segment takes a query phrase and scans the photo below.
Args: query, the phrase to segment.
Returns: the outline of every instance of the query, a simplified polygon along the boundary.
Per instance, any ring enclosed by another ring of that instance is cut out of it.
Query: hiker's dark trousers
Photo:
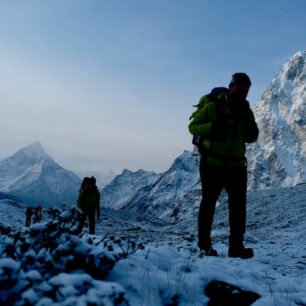
[[[247,167],[242,165],[234,168],[220,168],[207,165],[201,159],[200,168],[200,174],[202,185],[202,199],[199,212],[198,221],[198,228],[199,248],[204,249],[211,247],[211,231],[214,213],[217,200],[224,187],[228,194],[229,212],[230,238],[230,245],[239,245],[243,243],[243,237],[245,232],[246,214],[246,200],[247,178]]]
[[[95,211],[85,211],[81,217],[80,222],[77,229],[77,233],[81,233],[84,225],[85,223],[86,218],[88,217],[89,221],[89,233],[91,234],[95,234]]]
[[[31,216],[26,216],[26,225],[24,226],[29,227],[30,226],[31,220]]]

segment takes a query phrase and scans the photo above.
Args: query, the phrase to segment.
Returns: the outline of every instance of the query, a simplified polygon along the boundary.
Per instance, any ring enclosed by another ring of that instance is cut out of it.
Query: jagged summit
[[[124,169],[122,173],[114,178],[103,190],[101,195],[102,203],[101,201],[102,206],[107,207],[111,207],[115,209],[118,209],[124,206],[128,201],[132,199],[135,194],[143,187],[153,184],[159,178],[159,174],[142,170],[139,170],[135,172],[129,171],[131,170]]]
[[[40,142],[36,141],[35,142],[21,149],[7,159],[8,165],[10,167],[15,167],[15,162],[16,162],[22,166],[21,164],[25,164],[29,163],[33,164],[39,161],[46,160],[48,160],[53,161],[52,157],[46,153],[46,152],[40,143]],[[20,164],[19,161],[24,161]]]
[[[25,150],[34,152],[45,153],[46,153],[43,147],[39,141],[36,141],[24,148],[22,149]]]
[[[124,168],[121,174],[122,175],[128,175],[132,173],[132,171],[125,168],[125,170]]]
[[[131,171],[131,170],[124,168],[121,174],[122,175],[127,176],[135,174],[141,175],[149,173],[153,174],[157,174],[153,171],[146,171],[142,169],[139,169],[135,171]]]
[[[184,151],[180,156],[176,158],[171,166],[168,171],[169,172],[177,170],[182,170],[182,169],[187,172],[194,172],[195,168],[194,169],[194,164],[193,159],[194,161],[194,156],[192,152],[185,150]]]
[[[290,103],[305,103],[305,96],[303,98],[303,91],[305,95],[305,85],[306,67],[305,63],[306,59],[306,51],[298,52],[289,59],[289,61],[282,66],[272,81],[271,84],[264,94],[263,97],[272,90],[272,93],[276,96],[274,100],[279,100],[284,101],[284,95],[288,98],[292,97],[292,99],[285,99]]]
[[[306,181],[306,81],[306,51],[300,51],[291,57],[287,63],[282,66],[259,101],[252,106],[260,132],[258,142],[249,147],[248,155],[250,170],[250,182],[249,186],[253,189],[274,187],[279,186],[285,187],[301,183]]]

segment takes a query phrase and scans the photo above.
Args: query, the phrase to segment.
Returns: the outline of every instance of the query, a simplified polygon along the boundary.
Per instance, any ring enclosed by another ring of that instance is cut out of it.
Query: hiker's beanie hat
[[[96,178],[92,176],[90,179],[91,184],[95,185],[96,183]]]
[[[244,73],[236,73],[232,75],[232,79],[231,80],[230,85],[233,84],[241,83],[248,84],[250,87],[251,85],[251,81],[248,75]]]

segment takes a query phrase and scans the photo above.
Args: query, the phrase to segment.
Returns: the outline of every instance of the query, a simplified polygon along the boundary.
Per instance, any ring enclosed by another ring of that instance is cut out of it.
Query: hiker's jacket
[[[83,211],[83,212],[90,213],[94,213],[96,209],[98,217],[100,214],[100,193],[97,188],[91,188],[87,186],[86,187],[82,189],[79,191],[79,195],[77,203],[77,207]]]
[[[222,92],[215,96],[213,100],[207,100],[203,107],[193,114],[193,119],[189,125],[189,132],[195,136],[200,136],[205,150],[205,159],[207,164],[220,167],[233,167],[245,164],[245,151],[246,153],[245,143],[251,143],[256,141],[258,137],[258,130],[253,113],[249,106],[249,103],[245,100],[241,101],[233,99],[228,92]],[[207,96],[201,97],[200,104],[203,99],[207,98]],[[220,132],[220,126],[222,129]]]

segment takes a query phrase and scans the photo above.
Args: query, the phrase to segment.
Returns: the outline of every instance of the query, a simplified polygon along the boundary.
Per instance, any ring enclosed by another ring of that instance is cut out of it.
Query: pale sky
[[[0,124],[0,158],[6,158],[21,148],[38,140],[49,154],[62,166],[71,170],[101,170],[110,168],[119,173],[125,168],[135,171],[141,169],[159,172],[167,170],[175,158],[185,150],[192,150],[191,137],[188,131],[188,119],[200,97],[216,86],[227,86],[233,72],[247,72],[253,83],[248,99],[252,103],[258,100],[282,64],[298,51],[305,49],[306,29],[306,0],[247,1],[243,0],[190,1],[172,0],[137,0],[35,0],[0,0],[0,109],[2,116]]]

